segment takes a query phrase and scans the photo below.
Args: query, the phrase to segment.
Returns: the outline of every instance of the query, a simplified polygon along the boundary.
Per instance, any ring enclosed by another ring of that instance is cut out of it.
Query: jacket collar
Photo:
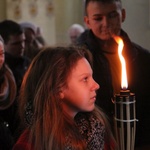
[[[124,45],[123,54],[128,60],[129,61],[134,61],[135,57],[136,59],[137,54],[137,50],[133,43],[130,39],[125,31],[121,29],[120,37],[123,39]],[[104,52],[102,48],[101,49],[101,45],[105,42],[107,41],[103,41],[96,38],[91,30],[87,30],[85,34],[87,37],[88,48],[91,50],[93,51],[91,52],[98,53],[102,53]],[[111,40],[109,41],[110,45],[109,47],[112,48],[117,48],[116,42],[114,42],[113,38],[111,42]]]

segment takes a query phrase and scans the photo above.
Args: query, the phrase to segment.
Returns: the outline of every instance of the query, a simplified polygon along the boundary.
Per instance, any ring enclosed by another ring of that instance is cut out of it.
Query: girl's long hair
[[[31,64],[24,77],[20,92],[20,96],[19,103],[20,104],[19,109],[20,116],[23,120],[24,123],[27,114],[26,109],[26,105],[30,103],[31,107],[32,115],[27,117],[30,118],[30,122],[28,122],[29,126],[30,136],[29,140],[33,145],[34,149],[39,150],[64,150],[67,145],[66,141],[67,141],[66,137],[71,140],[71,144],[72,148],[78,150],[82,150],[86,149],[85,142],[80,135],[73,120],[63,113],[61,106],[60,91],[62,87],[67,86],[67,79],[71,71],[75,66],[78,60],[84,57],[90,62],[92,58],[88,50],[83,49],[85,48],[73,47],[47,47],[38,54],[33,60]],[[99,116],[96,112],[97,112],[95,109],[95,114]]]

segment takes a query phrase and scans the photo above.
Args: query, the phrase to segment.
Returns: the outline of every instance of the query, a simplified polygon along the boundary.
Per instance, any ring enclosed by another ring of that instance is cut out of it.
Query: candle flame
[[[118,52],[119,58],[121,62],[122,67],[121,76],[121,88],[123,89],[127,89],[128,86],[127,79],[126,67],[126,63],[124,57],[123,58],[122,52],[124,45],[123,40],[118,36],[114,36],[114,40],[117,42],[118,46]]]

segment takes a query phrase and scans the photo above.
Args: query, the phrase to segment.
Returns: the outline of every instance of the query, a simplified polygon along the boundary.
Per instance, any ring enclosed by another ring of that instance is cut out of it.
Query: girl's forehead
[[[78,74],[79,75],[89,72],[87,73],[91,72],[91,67],[87,59],[86,58],[83,58],[79,59],[76,63],[76,64],[72,69],[71,73],[73,74],[77,74],[76,75]]]

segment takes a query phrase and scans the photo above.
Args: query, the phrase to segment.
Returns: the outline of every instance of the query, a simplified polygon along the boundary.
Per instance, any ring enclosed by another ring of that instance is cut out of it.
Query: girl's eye
[[[89,77],[86,77],[82,80],[85,82],[87,82],[88,78]]]

